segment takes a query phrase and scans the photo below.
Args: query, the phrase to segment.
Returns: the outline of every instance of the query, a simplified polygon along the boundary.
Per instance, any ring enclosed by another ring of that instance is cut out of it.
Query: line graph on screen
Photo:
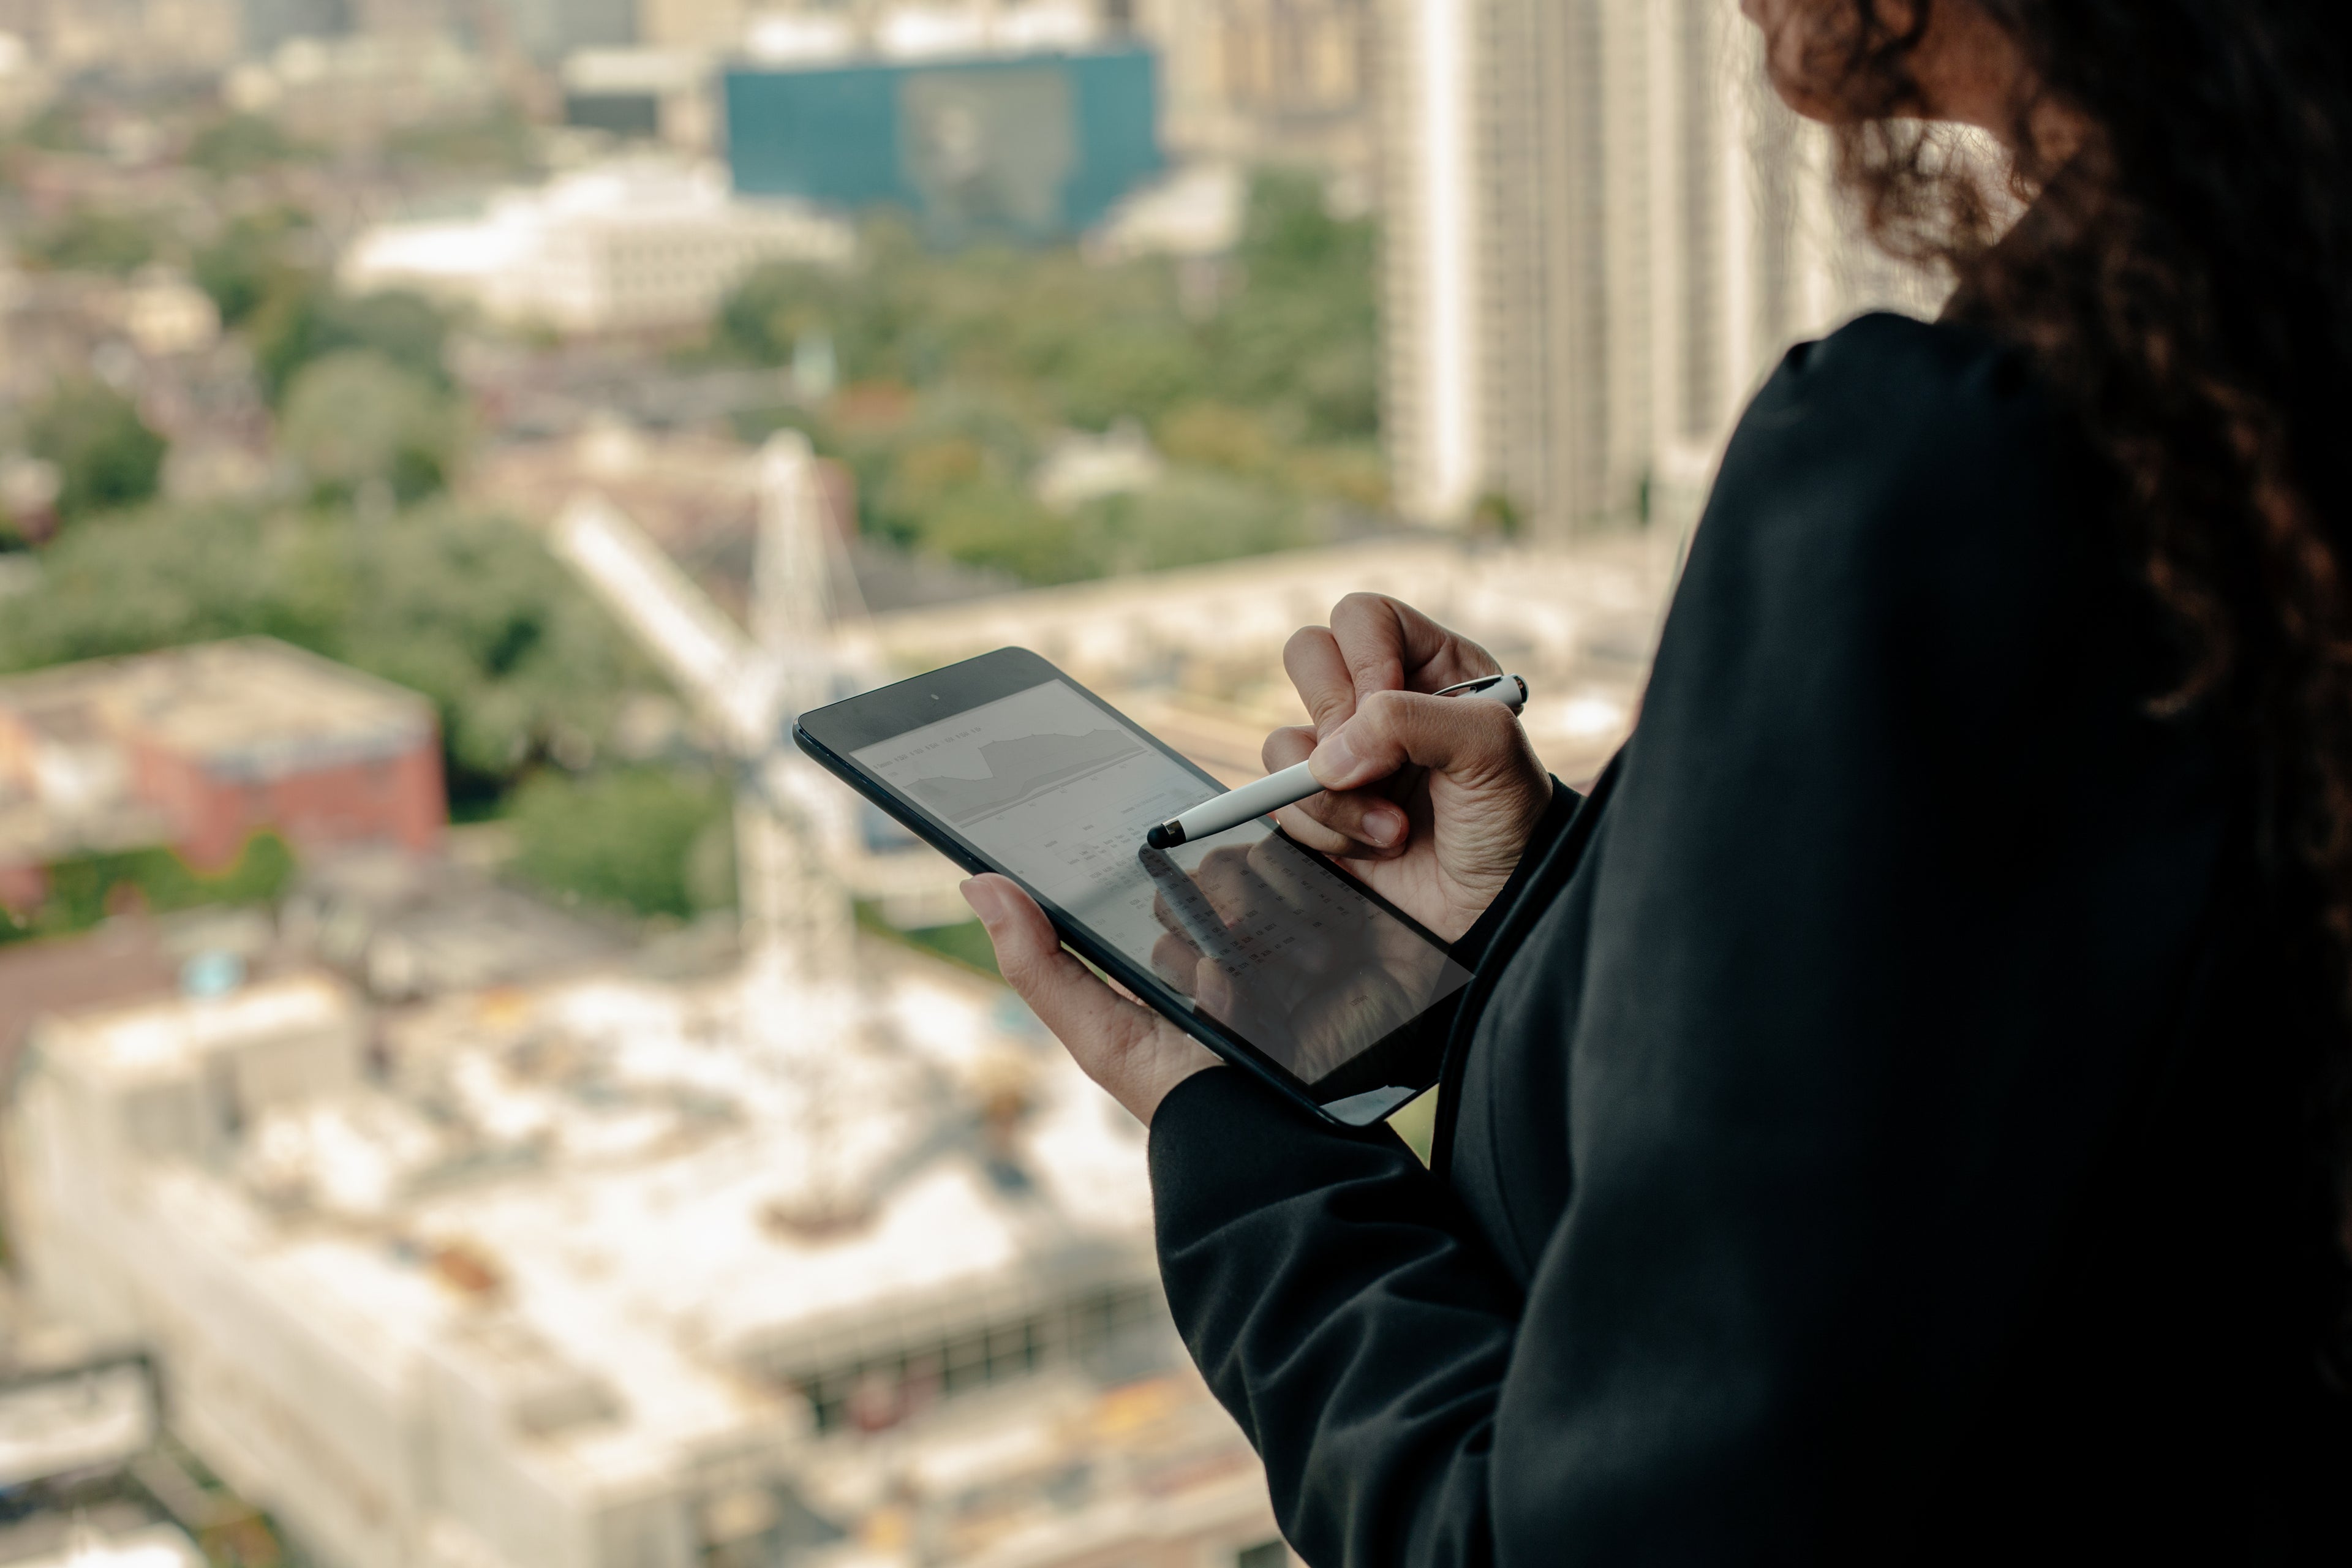
[[[903,786],[908,795],[948,822],[963,826],[1030,800],[1051,790],[1116,765],[1144,752],[1143,744],[1120,731],[1106,728],[1076,734],[1034,734],[982,742],[978,752],[988,775],[979,778],[937,775],[912,779]]]

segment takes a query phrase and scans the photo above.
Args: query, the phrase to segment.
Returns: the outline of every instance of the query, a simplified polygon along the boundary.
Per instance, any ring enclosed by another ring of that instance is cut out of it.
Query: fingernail
[[[1003,893],[1001,888],[984,879],[975,878],[964,880],[960,886],[961,895],[983,925],[992,930],[1003,920],[1007,912]]]
[[[1320,741],[1311,758],[1311,770],[1317,778],[1329,786],[1344,786],[1362,762],[1353,746],[1348,728],[1344,725],[1330,736]]]
[[[1402,837],[1407,826],[1402,813],[1382,809],[1368,811],[1363,820],[1363,828],[1368,838],[1374,845],[1384,847],[1391,846]]]

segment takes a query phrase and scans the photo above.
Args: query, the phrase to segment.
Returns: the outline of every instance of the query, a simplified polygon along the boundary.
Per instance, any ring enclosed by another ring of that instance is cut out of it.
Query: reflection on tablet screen
[[[1215,789],[1125,729],[1065,682],[1055,679],[859,750],[855,759],[1055,902],[1090,931],[1311,1085],[1465,984],[1469,975],[1437,945],[1364,897],[1349,881],[1258,822],[1165,853],[1140,847],[1147,828],[1213,795]]]

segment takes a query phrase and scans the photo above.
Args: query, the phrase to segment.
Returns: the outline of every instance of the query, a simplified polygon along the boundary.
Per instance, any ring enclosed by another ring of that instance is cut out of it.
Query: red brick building
[[[20,909],[39,901],[45,867],[73,854],[165,843],[201,871],[224,868],[256,831],[274,830],[298,848],[385,843],[421,852],[438,847],[446,820],[436,727],[431,705],[416,694],[268,638],[254,637],[68,666],[0,681],[0,900]]]

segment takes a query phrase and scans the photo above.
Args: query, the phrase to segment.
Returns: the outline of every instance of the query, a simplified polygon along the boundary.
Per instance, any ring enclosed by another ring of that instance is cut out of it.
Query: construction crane
[[[562,511],[551,542],[640,639],[717,734],[737,764],[736,832],[744,962],[732,1029],[750,1048],[800,1089],[809,1179],[766,1207],[767,1221],[803,1236],[859,1224],[890,1191],[942,1157],[970,1156],[1012,1200],[1031,1193],[1013,1136],[1030,1098],[1029,1066],[1000,1058],[989,1081],[960,1085],[896,1048],[877,997],[862,982],[854,939],[853,868],[861,862],[856,799],[796,751],[787,731],[797,713],[865,682],[833,652],[833,627],[859,605],[840,601],[850,589],[814,460],[803,437],[791,431],[772,437],[758,456],[759,519],[748,635],[693,584],[658,546],[604,497],[583,492]],[[896,1153],[854,1176],[841,1165],[856,1098],[851,1084],[883,1058],[920,1080],[921,1112]]]
[[[856,826],[848,803],[790,742],[788,729],[799,710],[828,700],[853,679],[831,658],[831,633],[836,615],[836,539],[814,455],[796,431],[774,435],[757,456],[759,508],[749,637],[702,593],[646,533],[602,495],[584,491],[565,506],[551,530],[551,544],[631,629],[716,734],[736,766],[735,834],[743,963],[733,1028],[747,1047],[796,1085],[803,1108],[807,1181],[772,1205],[779,1222],[806,1232],[857,1224],[873,1202],[839,1167],[843,1075],[854,1069],[848,1056],[887,1044],[881,1011],[858,976],[852,897],[840,870]]]
[[[827,701],[852,679],[830,654],[837,603],[837,542],[814,458],[802,435],[786,430],[772,437],[757,457],[759,505],[749,636],[689,581],[659,546],[603,495],[583,491],[566,505],[551,530],[552,549],[584,578],[649,651],[727,749],[739,780],[735,817],[740,907],[747,966],[778,979],[824,985],[853,973],[851,896],[839,871],[855,826],[840,796],[789,742],[789,727],[800,710]]]

